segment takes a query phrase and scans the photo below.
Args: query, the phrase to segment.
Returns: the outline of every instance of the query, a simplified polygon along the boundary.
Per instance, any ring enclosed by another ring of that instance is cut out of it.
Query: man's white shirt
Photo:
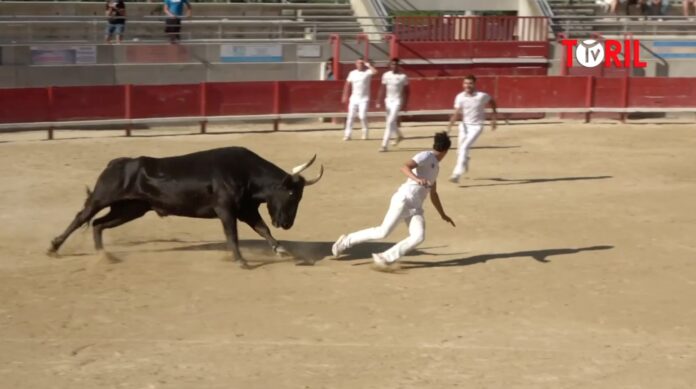
[[[368,100],[370,95],[370,85],[372,74],[369,69],[362,71],[355,69],[348,74],[347,81],[351,83],[352,89],[350,100]]]
[[[388,71],[382,75],[382,84],[385,85],[386,93],[386,100],[396,100],[401,101],[403,88],[408,84],[408,79],[406,75],[402,73],[395,73],[392,71]]]
[[[424,151],[415,155],[412,159],[418,166],[411,171],[418,177],[423,178],[432,184],[436,182],[439,171],[439,162],[432,151]],[[408,177],[406,181],[399,189],[419,206],[427,198],[430,188],[426,186],[420,185],[415,181]]]
[[[461,92],[455,97],[454,108],[460,111],[462,115],[462,123],[473,125],[482,125],[485,120],[485,109],[491,98],[486,92],[476,91],[472,95],[465,92]]]

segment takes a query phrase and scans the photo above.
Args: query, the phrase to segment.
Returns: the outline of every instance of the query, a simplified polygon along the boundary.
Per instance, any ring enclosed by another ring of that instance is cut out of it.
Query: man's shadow
[[[552,256],[574,254],[581,252],[588,251],[608,250],[614,248],[614,246],[608,245],[593,246],[578,248],[563,248],[522,251],[506,253],[498,253],[477,255],[463,258],[440,261],[402,261],[402,269],[409,269],[430,268],[443,267],[467,266],[486,262],[490,260],[501,259],[524,258],[531,258],[541,263],[547,263],[551,261],[547,258]]]
[[[613,176],[592,176],[570,177],[542,178],[525,178],[519,179],[493,178],[479,178],[474,181],[494,181],[498,183],[486,184],[459,185],[460,188],[487,187],[495,186],[516,185],[534,184],[554,182],[573,181],[597,180],[613,178]]]

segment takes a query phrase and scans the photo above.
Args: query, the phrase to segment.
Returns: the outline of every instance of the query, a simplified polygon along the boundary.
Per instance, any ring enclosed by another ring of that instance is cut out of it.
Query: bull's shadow
[[[495,177],[493,178],[479,178],[474,181],[494,181],[497,183],[483,184],[459,185],[460,188],[489,187],[496,186],[518,185],[535,184],[556,182],[573,181],[598,180],[614,178],[611,176],[605,175],[603,176],[591,176],[569,177],[541,178],[531,178],[511,179]]]
[[[332,257],[331,249],[334,242],[310,241],[278,241],[295,259],[312,263]],[[371,259],[371,254],[384,251],[393,246],[396,242],[365,242],[346,251],[338,260],[343,261],[362,260]],[[240,240],[239,245],[243,255],[248,256],[252,263],[254,256],[273,259],[275,255],[265,240],[255,240]],[[226,242],[204,242],[176,247],[151,250],[156,252],[175,251],[227,251]],[[422,251],[441,247],[424,247],[411,252],[407,255],[451,256],[459,253],[438,254]],[[145,241],[131,241],[124,244],[135,245],[150,243]]]
[[[600,245],[578,248],[561,248],[523,251],[504,253],[498,253],[477,255],[463,258],[440,261],[402,261],[402,269],[409,269],[446,267],[467,266],[482,263],[492,260],[501,259],[530,258],[535,260],[540,263],[547,263],[551,261],[547,258],[554,256],[574,254],[586,251],[590,251],[609,250],[615,247],[611,245]]]

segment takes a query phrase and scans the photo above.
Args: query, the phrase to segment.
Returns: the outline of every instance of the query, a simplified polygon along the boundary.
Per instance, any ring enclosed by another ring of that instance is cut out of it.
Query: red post
[[[201,118],[200,127],[200,133],[205,134],[207,130],[207,84],[204,82],[200,84],[200,114]]]
[[[364,41],[365,43],[363,51],[363,58],[366,60],[370,59],[369,58],[369,51],[370,45],[369,40],[367,35],[362,33],[357,35],[356,39],[356,43],[360,44],[359,43]]]
[[[338,34],[331,34],[329,40],[332,45],[333,55],[333,70],[334,80],[340,80],[340,59],[341,39]]]
[[[593,105],[594,80],[594,76],[588,76],[587,79],[586,89],[585,102],[585,107],[589,110]],[[585,123],[589,123],[591,119],[591,112],[585,112]]]
[[[130,121],[126,124],[125,132],[127,137],[131,136],[131,124],[130,119],[132,118],[132,101],[131,97],[132,89],[132,84],[128,84],[124,86],[125,106],[125,110],[124,115],[125,119]]]
[[[279,80],[274,82],[273,103],[273,113],[277,115],[280,113],[280,84]],[[273,131],[278,131],[279,129],[279,119],[274,119],[273,122]]]
[[[564,51],[563,56],[564,59],[560,60],[564,63],[561,66],[561,76],[567,76],[569,73],[569,69],[566,65],[565,62],[565,58],[567,54]],[[561,40],[563,40],[567,39],[567,36],[563,33],[558,33],[557,36],[557,43],[558,45]],[[569,50],[566,46],[565,50]]]
[[[630,78],[626,75],[624,75],[622,85],[622,104],[623,108],[628,108],[629,102],[629,82]],[[621,115],[621,121],[625,123],[625,122],[627,118],[627,112],[623,111]]]
[[[50,123],[48,129],[48,135],[47,139],[50,140],[54,139],[54,127],[52,122],[54,121],[54,101],[53,86],[47,87],[48,107],[48,116]]]
[[[392,34],[386,34],[384,39],[389,42],[389,58],[399,58],[398,51],[398,43],[396,35]]]

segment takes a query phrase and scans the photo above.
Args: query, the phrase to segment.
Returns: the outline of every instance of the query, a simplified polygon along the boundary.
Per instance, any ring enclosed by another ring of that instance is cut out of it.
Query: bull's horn
[[[294,167],[291,172],[292,176],[300,173],[312,165],[316,158],[316,153],[307,163]]]
[[[310,180],[306,180],[305,182],[305,186],[313,185],[319,181],[323,175],[324,169],[323,170],[323,165],[321,165],[319,175],[315,178]]]

